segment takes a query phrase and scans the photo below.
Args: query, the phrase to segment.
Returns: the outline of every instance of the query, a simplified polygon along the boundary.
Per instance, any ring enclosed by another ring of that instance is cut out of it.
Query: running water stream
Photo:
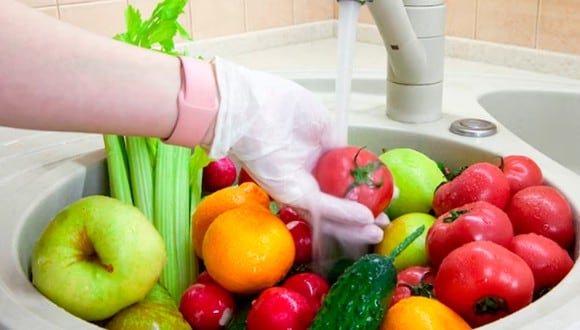
[[[348,113],[350,106],[350,101],[352,74],[353,61],[357,32],[357,27],[361,4],[357,1],[339,1],[339,14],[337,40],[337,67],[335,87],[336,97],[334,112],[335,112],[335,121],[333,129],[334,136],[333,142],[338,146],[342,146],[347,145],[348,131]]]
[[[350,107],[350,102],[353,60],[357,33],[357,27],[361,4],[357,1],[338,1],[339,13],[337,39],[337,67],[335,87],[334,121],[332,135],[332,144],[336,147],[346,146],[348,142],[348,114]],[[314,236],[313,256],[315,264],[323,273],[327,273],[334,262],[339,259],[344,257],[352,259],[362,256],[368,250],[366,245],[355,246],[351,243],[342,242],[331,237],[321,234],[319,225],[315,225],[313,232]],[[319,214],[311,214],[315,220],[311,223],[318,224]]]

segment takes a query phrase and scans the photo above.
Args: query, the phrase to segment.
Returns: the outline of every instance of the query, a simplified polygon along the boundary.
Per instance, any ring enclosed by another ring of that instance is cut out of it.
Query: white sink
[[[522,139],[561,164],[580,174],[580,154],[577,150],[580,142],[580,93],[538,90],[508,90],[492,92],[482,95],[478,100],[482,107],[498,121]]]
[[[31,284],[28,277],[31,251],[41,231],[54,214],[69,203],[86,195],[107,193],[107,176],[100,136],[73,134],[25,132],[15,131],[20,136],[9,143],[2,141],[6,147],[0,157],[0,167],[3,159],[8,159],[5,169],[0,176],[0,243],[0,329],[90,329],[96,327],[65,312],[38,293]],[[535,159],[544,170],[546,181],[561,190],[569,199],[573,206],[576,222],[580,207],[580,177],[499,125],[498,133],[490,137],[480,138],[461,137],[448,131],[449,125],[460,116],[448,110],[438,122],[413,125],[392,122],[384,114],[384,80],[381,76],[356,76],[353,85],[353,108],[350,114],[350,143],[367,147],[378,153],[384,148],[403,147],[415,148],[453,167],[478,161],[491,160],[496,156],[517,153],[525,154]],[[564,329],[580,320],[577,309],[580,304],[580,267],[578,263],[563,282],[544,297],[515,314],[488,325],[484,329]],[[332,75],[310,74],[289,74],[294,79],[317,93],[332,106],[334,88]],[[473,99],[471,105],[474,115],[489,119]],[[577,242],[574,252],[577,258],[580,246]],[[576,223],[576,235],[580,235],[580,225]],[[22,144],[23,148],[14,148],[14,144]],[[11,167],[7,164],[20,164]]]

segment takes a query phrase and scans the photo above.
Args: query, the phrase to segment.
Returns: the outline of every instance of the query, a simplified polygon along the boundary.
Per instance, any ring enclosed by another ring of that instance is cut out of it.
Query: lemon
[[[431,209],[435,190],[441,183],[447,180],[439,168],[436,162],[426,155],[416,150],[409,148],[396,148],[387,151],[378,157],[384,162],[391,172],[395,183],[399,191],[398,197],[391,202],[387,210],[389,217],[393,219],[407,213],[416,212],[428,213]]]
[[[376,253],[387,256],[407,237],[411,234],[418,228],[422,226],[425,228],[422,234],[418,237],[399,255],[395,258],[394,263],[395,268],[399,271],[412,266],[427,266],[429,263],[425,242],[428,230],[436,220],[434,216],[426,213],[413,212],[406,214],[395,219],[384,228],[384,233],[383,240],[379,243],[375,245],[374,249]]]

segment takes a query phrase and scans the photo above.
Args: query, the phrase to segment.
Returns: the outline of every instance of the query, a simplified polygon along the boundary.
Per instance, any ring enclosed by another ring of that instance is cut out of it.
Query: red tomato
[[[434,283],[434,293],[437,299],[458,313],[473,327],[481,326],[513,313],[526,306],[532,302],[534,287],[534,277],[531,269],[523,259],[506,248],[491,241],[473,241],[455,249],[444,259],[437,272]]]
[[[225,188],[234,184],[236,179],[237,171],[235,164],[229,157],[224,157],[217,160],[211,161],[208,165],[203,168],[202,183],[203,189],[208,192],[214,192],[220,189]]]
[[[360,147],[347,146],[328,151],[321,156],[313,170],[313,174],[320,186],[321,191],[336,196],[345,198],[359,202],[368,207],[373,213],[375,217],[385,210],[389,204],[393,195],[394,188],[392,175],[390,171],[382,161],[374,154]]]
[[[399,301],[410,296],[416,296],[433,297],[433,283],[436,271],[432,267],[420,266],[412,266],[400,271],[397,275],[397,283],[390,304],[392,306]]]
[[[316,312],[318,311],[325,297],[329,290],[329,285],[325,279],[316,273],[310,272],[302,272],[289,277],[283,282],[282,286],[297,291],[308,299]]]
[[[574,240],[574,227],[571,206],[563,195],[556,189],[552,187],[543,185],[541,186],[534,186],[525,188],[513,195],[506,209],[506,211],[512,222],[515,234],[528,233],[534,233],[545,236],[555,241],[565,249],[568,249]]]
[[[478,201],[486,201],[502,209],[507,205],[510,195],[510,186],[506,177],[499,168],[489,163],[481,162],[469,166],[458,175],[449,181],[439,186],[435,192],[433,203],[433,209],[436,215],[438,216],[454,208],[459,207],[465,204]]]
[[[294,290],[283,287],[276,286],[264,290],[260,294],[253,302],[247,316],[246,326],[248,330],[261,330],[266,329],[275,330],[298,329],[307,329],[315,316],[315,312],[308,299]]]
[[[437,268],[445,257],[454,249],[468,242],[479,240],[489,240],[506,247],[511,241],[514,235],[511,221],[505,212],[496,206],[486,201],[477,201],[479,202],[469,203],[440,215],[429,229],[426,238],[426,248],[429,260],[433,266]]]
[[[186,289],[180,300],[179,309],[189,324],[195,329],[222,329],[232,318],[235,306],[233,295],[229,292],[221,287],[213,284],[195,283]]]
[[[531,186],[543,184],[543,174],[540,168],[535,161],[528,157],[523,155],[510,155],[500,159],[498,166],[503,172],[509,182],[512,195],[522,189]]]
[[[535,285],[535,293],[537,298],[548,292],[551,288],[558,284],[568,273],[572,268],[574,263],[568,252],[555,242],[549,238],[539,235],[533,233],[516,235],[508,247],[511,251],[518,255],[528,263],[534,275]]]

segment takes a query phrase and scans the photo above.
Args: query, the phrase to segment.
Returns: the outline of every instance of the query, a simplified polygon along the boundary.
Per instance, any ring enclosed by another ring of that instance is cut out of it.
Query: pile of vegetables
[[[474,163],[456,173],[451,173],[437,189],[428,204],[437,220],[430,227],[417,229],[390,255],[369,254],[341,268],[336,277],[328,276],[330,286],[315,295],[315,307],[302,307],[292,311],[293,319],[284,322],[317,329],[378,328],[391,305],[411,295],[423,295],[441,302],[465,319],[472,326],[480,326],[512,313],[537,299],[562,279],[572,266],[572,260],[566,251],[571,246],[574,236],[570,210],[564,198],[554,189],[543,184],[541,172],[529,159],[519,156],[502,158],[502,164]],[[209,177],[208,166],[212,162],[201,148],[191,149],[168,145],[154,138],[106,135],[104,139],[107,155],[111,196],[136,206],[150,219],[165,241],[168,259],[159,282],[177,303],[181,298],[182,312],[202,315],[209,302],[194,300],[200,295],[208,299],[208,288],[216,283],[205,273],[198,278],[199,267],[192,244],[191,217],[202,197],[204,169]],[[357,198],[377,215],[385,210],[393,196],[391,171],[376,156],[357,147],[348,147],[314,172],[323,190],[345,192],[340,197]],[[129,6],[126,13],[127,31],[114,38],[137,46],[177,55],[173,39],[177,33],[185,38],[190,38],[177,20],[188,0],[165,0],[158,4],[149,19],[143,20],[137,10]],[[313,303],[282,284],[265,290],[237,313],[228,325],[233,328],[271,328],[276,309],[271,306],[305,306]],[[416,265],[403,270],[395,269],[394,262],[397,256],[422,233],[430,264]],[[218,299],[224,300],[222,313],[230,313],[236,301],[226,292],[213,293]],[[300,218],[290,208],[275,210],[282,221],[286,217]],[[299,268],[288,274],[287,280],[299,274],[308,274],[311,280],[317,274]],[[554,268],[549,265],[550,260],[537,257],[542,253],[560,258]],[[529,210],[543,203],[547,205],[544,214],[530,214]],[[492,283],[473,288],[461,281],[461,277],[475,283]],[[309,249],[299,264],[307,264],[311,257]],[[216,326],[226,326],[222,317],[208,322],[221,322]],[[531,216],[536,220],[535,225],[528,221]],[[517,169],[526,168],[525,176]],[[394,292],[395,300],[389,298]]]
[[[229,307],[237,312],[226,327],[234,329],[253,329],[287,327],[322,329],[385,328],[385,322],[400,324],[403,320],[393,322],[393,318],[405,315],[405,324],[420,329],[419,319],[413,320],[410,313],[418,313],[430,322],[446,324],[446,318],[451,316],[458,328],[467,329],[484,325],[514,313],[545,295],[565,277],[573,266],[570,250],[574,237],[573,221],[570,206],[563,195],[555,188],[545,184],[541,170],[533,160],[523,155],[509,155],[498,159],[497,163],[482,161],[469,164],[452,171],[442,166],[440,173],[447,177],[432,193],[432,209],[427,213],[406,213],[394,219],[387,227],[400,226],[408,227],[392,239],[403,241],[391,253],[369,253],[360,259],[339,261],[331,272],[324,274],[327,287],[322,295],[318,294],[313,313],[302,299],[289,292],[285,285],[290,279],[296,283],[296,275],[312,277],[311,258],[297,263],[281,284],[264,290],[258,295],[234,300],[236,304]],[[373,184],[368,186],[366,178],[362,180],[366,194],[359,194],[359,201],[370,207],[372,197],[384,196],[380,182],[387,182],[389,175],[376,175],[384,172],[384,166],[371,166],[377,158],[371,152],[362,157],[351,147],[334,149],[332,154],[340,153],[344,167],[330,166],[326,168],[337,180],[327,181],[347,192],[352,191],[350,183],[359,179],[360,168],[375,168],[368,173]],[[421,296],[432,300],[446,313],[430,314],[430,308],[406,304],[389,317],[391,308],[407,298]],[[288,224],[301,217],[291,208],[287,206],[275,211],[280,219]],[[402,251],[418,254],[426,254],[426,259],[403,256]],[[433,222],[412,221],[426,215],[433,217]],[[411,262],[402,267],[396,267],[396,261],[401,258]],[[422,249],[410,247],[411,242],[418,242]],[[197,282],[207,283],[205,279]]]

